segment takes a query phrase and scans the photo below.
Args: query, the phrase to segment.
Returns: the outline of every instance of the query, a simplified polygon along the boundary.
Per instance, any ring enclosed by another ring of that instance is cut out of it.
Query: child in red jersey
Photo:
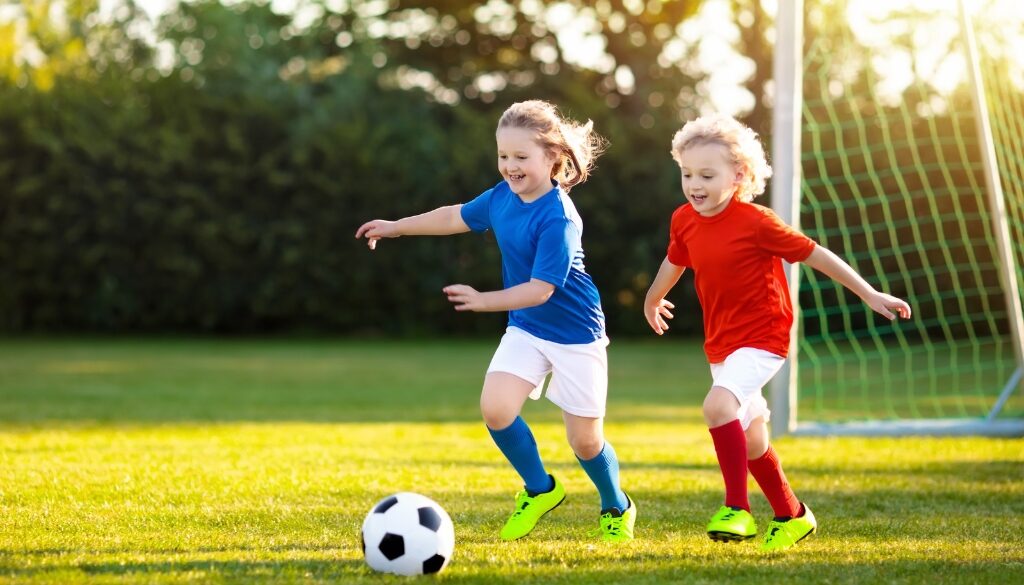
[[[682,170],[682,189],[687,200],[672,216],[668,252],[646,296],[643,313],[657,335],[663,334],[675,306],[664,298],[688,267],[694,270],[696,291],[704,312],[705,348],[714,382],[702,405],[725,483],[725,502],[706,527],[710,538],[719,541],[746,540],[756,535],[756,524],[750,512],[747,490],[747,471],[752,474],[772,506],[775,516],[763,538],[762,550],[787,549],[816,530],[816,522],[810,509],[794,496],[768,438],[767,423],[770,413],[760,389],[779,371],[788,353],[793,316],[789,291],[781,260],[804,263],[846,286],[874,310],[889,319],[911,317],[910,306],[902,300],[874,289],[842,259],[785,223],[769,209],[750,202],[763,191],[771,171],[756,133],[731,117],[706,116],[687,123],[673,138],[671,154]]]

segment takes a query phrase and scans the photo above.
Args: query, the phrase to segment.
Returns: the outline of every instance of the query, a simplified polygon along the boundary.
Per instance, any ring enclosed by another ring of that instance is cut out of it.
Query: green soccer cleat
[[[773,520],[769,526],[761,546],[762,551],[772,552],[785,550],[793,546],[816,531],[817,525],[814,515],[806,504],[802,504],[804,512],[802,516],[781,520]]]
[[[746,540],[754,537],[757,531],[756,523],[751,513],[743,509],[723,505],[715,514],[710,521],[706,530],[711,539],[720,542],[730,542]]]
[[[543,515],[551,511],[564,501],[565,497],[564,486],[553,476],[549,475],[552,479],[554,486],[550,491],[541,493],[531,493],[524,489],[516,494],[516,508],[501,530],[500,537],[504,540],[516,540],[529,534]]]
[[[627,502],[628,506],[624,513],[615,508],[602,510],[599,520],[601,539],[607,542],[627,542],[634,539],[634,528],[636,517],[636,503],[627,496]]]

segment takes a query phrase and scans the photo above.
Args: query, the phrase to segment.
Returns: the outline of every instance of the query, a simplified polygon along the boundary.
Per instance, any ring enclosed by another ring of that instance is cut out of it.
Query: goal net
[[[773,395],[773,431],[803,434],[1024,434],[1021,301],[1024,279],[1024,65],[1015,55],[1020,55],[1020,10],[1016,27],[999,26],[1001,10],[1015,10],[1016,2],[995,0],[959,7],[914,9],[914,2],[879,3],[867,0],[807,0],[794,49],[803,55],[794,77],[794,135],[800,154],[793,187],[793,218],[804,232],[845,259],[876,288],[908,300],[915,314],[910,321],[891,322],[871,311],[860,299],[826,276],[803,266],[795,270],[800,308],[791,369],[780,374]],[[787,80],[783,59],[776,59],[776,80]],[[775,128],[775,140],[785,140],[785,129]],[[780,13],[779,37],[787,32]]]

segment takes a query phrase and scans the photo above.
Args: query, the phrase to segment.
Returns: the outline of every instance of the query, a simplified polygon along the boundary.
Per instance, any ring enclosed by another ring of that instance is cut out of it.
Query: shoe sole
[[[539,523],[541,519],[549,513],[557,508],[565,501],[566,497],[564,494],[562,498],[556,504],[546,511],[537,519],[537,523]],[[503,537],[500,539],[509,542],[521,539],[529,535],[536,527],[536,522],[533,528],[532,528],[526,533],[520,536],[513,538],[505,538]]]
[[[707,533],[710,539],[717,542],[740,542],[752,539],[757,534],[747,535],[746,536],[728,532],[714,531]]]

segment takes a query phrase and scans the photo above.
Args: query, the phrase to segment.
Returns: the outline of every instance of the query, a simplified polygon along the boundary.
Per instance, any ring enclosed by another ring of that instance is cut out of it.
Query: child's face
[[[524,128],[504,127],[497,131],[498,170],[510,187],[512,191],[528,202],[540,197],[552,189],[551,178],[551,171],[556,160],[554,155],[540,146],[535,139],[535,132]]]
[[[684,194],[695,210],[702,216],[714,216],[725,209],[735,192],[738,182],[742,179],[742,175],[729,160],[727,148],[723,145],[711,143],[692,146],[681,153],[679,159],[682,177],[682,187]]]

